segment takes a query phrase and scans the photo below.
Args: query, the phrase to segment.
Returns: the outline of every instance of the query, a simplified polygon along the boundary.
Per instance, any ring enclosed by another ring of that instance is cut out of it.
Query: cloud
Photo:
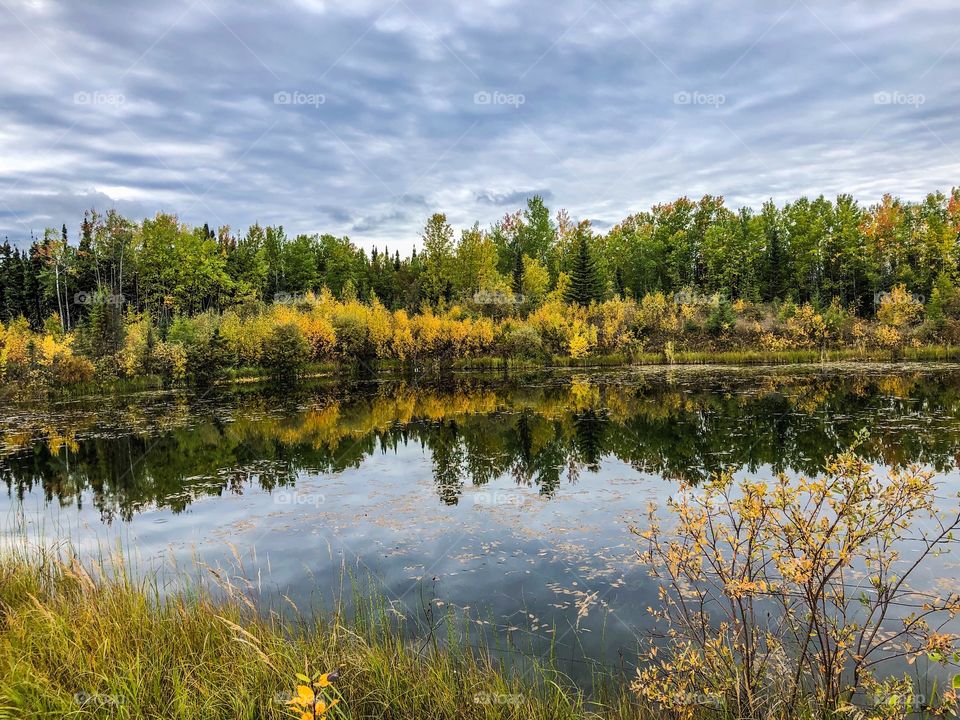
[[[288,232],[348,233],[360,244],[410,249],[430,212],[443,211],[457,227],[490,223],[534,193],[599,226],[679,195],[722,194],[732,205],[784,201],[801,194],[850,192],[871,203],[885,191],[916,199],[929,190],[948,189],[960,174],[960,76],[953,72],[960,54],[954,4],[943,1],[911,6],[886,0],[840,4],[774,2],[745,8],[742,4],[660,0],[644,5],[584,0],[464,3],[427,0],[343,3],[309,0],[241,4],[212,0],[131,5],[114,0],[93,3],[11,0],[0,5],[4,78],[0,96],[0,232],[22,244],[41,225],[76,227],[86,206],[115,207],[136,217],[173,209],[187,222],[242,227],[254,221],[283,223]]]
[[[487,190],[476,193],[476,200],[481,203],[490,205],[501,206],[507,205],[510,206],[525,205],[527,200],[534,196],[540,196],[545,202],[551,200],[552,194],[548,189],[541,189],[539,190],[516,190],[504,192],[498,192]]]

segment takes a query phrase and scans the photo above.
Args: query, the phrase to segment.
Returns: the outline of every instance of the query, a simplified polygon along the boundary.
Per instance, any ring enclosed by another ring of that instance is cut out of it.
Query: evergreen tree
[[[587,237],[581,236],[578,241],[577,251],[572,266],[570,276],[570,283],[565,293],[564,299],[568,302],[585,306],[602,298],[602,290],[598,271],[587,241]]]
[[[512,289],[514,294],[518,297],[523,294],[524,284],[524,274],[523,253],[520,247],[517,247],[515,254],[515,259],[512,274]]]
[[[0,248],[0,322],[8,323],[11,318],[9,302],[12,260],[13,260],[13,252],[8,240],[6,240]]]
[[[3,314],[6,321],[12,320],[20,316],[26,316],[26,309],[24,299],[24,284],[25,272],[23,255],[17,248],[11,251],[8,240],[4,246],[4,267],[3,274],[5,278],[4,291],[4,307],[0,310]]]
[[[40,243],[35,240],[30,247],[29,256],[25,256],[23,264],[23,308],[24,314],[33,329],[38,330],[42,328],[44,319],[47,314],[42,279],[42,275],[44,267],[44,255]]]
[[[111,358],[122,348],[125,335],[121,305],[114,298],[102,291],[96,294],[91,302],[86,329],[86,343],[93,358]]]

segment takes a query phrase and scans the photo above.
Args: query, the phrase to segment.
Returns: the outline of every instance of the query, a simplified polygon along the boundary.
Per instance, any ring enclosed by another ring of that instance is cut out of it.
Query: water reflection
[[[396,454],[400,448],[419,446],[429,455],[438,502],[453,506],[462,500],[464,488],[482,486],[503,475],[549,499],[563,483],[576,483],[582,473],[596,473],[604,459],[618,459],[638,471],[695,483],[724,468],[817,473],[825,458],[848,446],[862,427],[871,433],[860,449],[871,461],[891,467],[918,462],[942,471],[956,466],[960,443],[960,374],[951,370],[860,370],[765,372],[659,371],[529,378],[511,381],[469,378],[435,387],[394,381],[353,386],[318,385],[281,401],[259,390],[244,388],[203,398],[159,395],[143,398],[10,411],[3,420],[0,474],[13,497],[41,492],[46,502],[69,506],[92,502],[104,520],[129,519],[148,506],[182,511],[199,497],[238,493],[251,486],[267,491],[294,485],[299,473],[339,473],[377,454]]]
[[[449,610],[504,645],[505,657],[552,654],[579,683],[589,684],[595,663],[630,674],[636,658],[636,637],[650,626],[646,609],[657,602],[658,586],[638,564],[628,525],[641,522],[648,502],[662,503],[682,479],[695,483],[726,467],[763,479],[778,471],[816,473],[826,457],[847,447],[863,427],[871,433],[859,450],[880,466],[920,463],[948,472],[951,492],[957,490],[956,455],[960,447],[960,372],[953,368],[862,368],[751,370],[647,369],[591,374],[580,372],[510,378],[464,378],[437,386],[398,381],[360,384],[322,382],[281,398],[257,387],[238,387],[203,396],[162,393],[0,410],[0,472],[9,494],[0,498],[0,539],[21,542],[20,528],[47,542],[68,539],[94,556],[117,541],[151,563],[193,568],[196,560],[232,574],[236,551],[264,609],[293,603],[306,613],[334,606],[344,577],[369,578],[404,618]],[[930,587],[955,574],[937,563],[921,580]]]

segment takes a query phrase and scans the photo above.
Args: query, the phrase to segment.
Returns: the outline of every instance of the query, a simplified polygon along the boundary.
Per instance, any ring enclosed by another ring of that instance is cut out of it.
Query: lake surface
[[[960,488],[960,366],[884,366],[763,368],[648,368],[595,373],[562,371],[512,378],[463,376],[444,383],[324,381],[284,395],[260,387],[241,387],[204,394],[160,393],[0,409],[0,532],[6,542],[69,540],[86,554],[122,543],[139,567],[174,576],[198,559],[233,577],[244,576],[263,607],[294,603],[303,614],[331,607],[345,582],[371,583],[389,600],[399,615],[423,621],[451,611],[506,656],[552,652],[569,675],[586,683],[595,664],[633,673],[638,638],[648,626],[646,607],[656,603],[656,585],[637,561],[630,523],[642,524],[649,501],[661,503],[684,481],[696,483],[724,468],[766,479],[778,472],[813,474],[866,428],[861,453],[881,468],[917,463],[937,470],[951,493]],[[956,562],[947,556],[917,579],[939,587],[956,582]]]

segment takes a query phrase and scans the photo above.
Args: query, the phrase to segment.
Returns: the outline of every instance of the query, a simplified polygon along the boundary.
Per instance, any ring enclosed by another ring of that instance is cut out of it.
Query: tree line
[[[712,294],[754,302],[784,300],[824,307],[835,299],[864,317],[875,313],[878,295],[900,285],[918,297],[929,298],[938,284],[952,286],[960,270],[960,189],[934,193],[916,203],[888,196],[867,207],[848,195],[799,199],[781,206],[767,201],[760,210],[727,208],[722,197],[682,198],[627,217],[604,233],[587,221],[574,221],[564,210],[552,215],[539,195],[485,230],[475,223],[457,238],[444,213],[432,214],[410,254],[374,247],[369,253],[346,237],[321,234],[288,236],[282,226],[253,225],[240,235],[229,227],[189,226],[170,213],[136,222],[114,211],[85,213],[73,238],[66,227],[47,229],[21,251],[7,239],[0,248],[0,321],[8,323],[21,315],[37,330],[54,314],[64,330],[75,328],[102,304],[148,313],[161,323],[210,310],[220,311],[250,302],[282,300],[326,288],[339,300],[377,300],[390,310],[445,306],[486,294],[521,309],[537,307],[552,292],[581,305],[610,298],[686,292]]]

